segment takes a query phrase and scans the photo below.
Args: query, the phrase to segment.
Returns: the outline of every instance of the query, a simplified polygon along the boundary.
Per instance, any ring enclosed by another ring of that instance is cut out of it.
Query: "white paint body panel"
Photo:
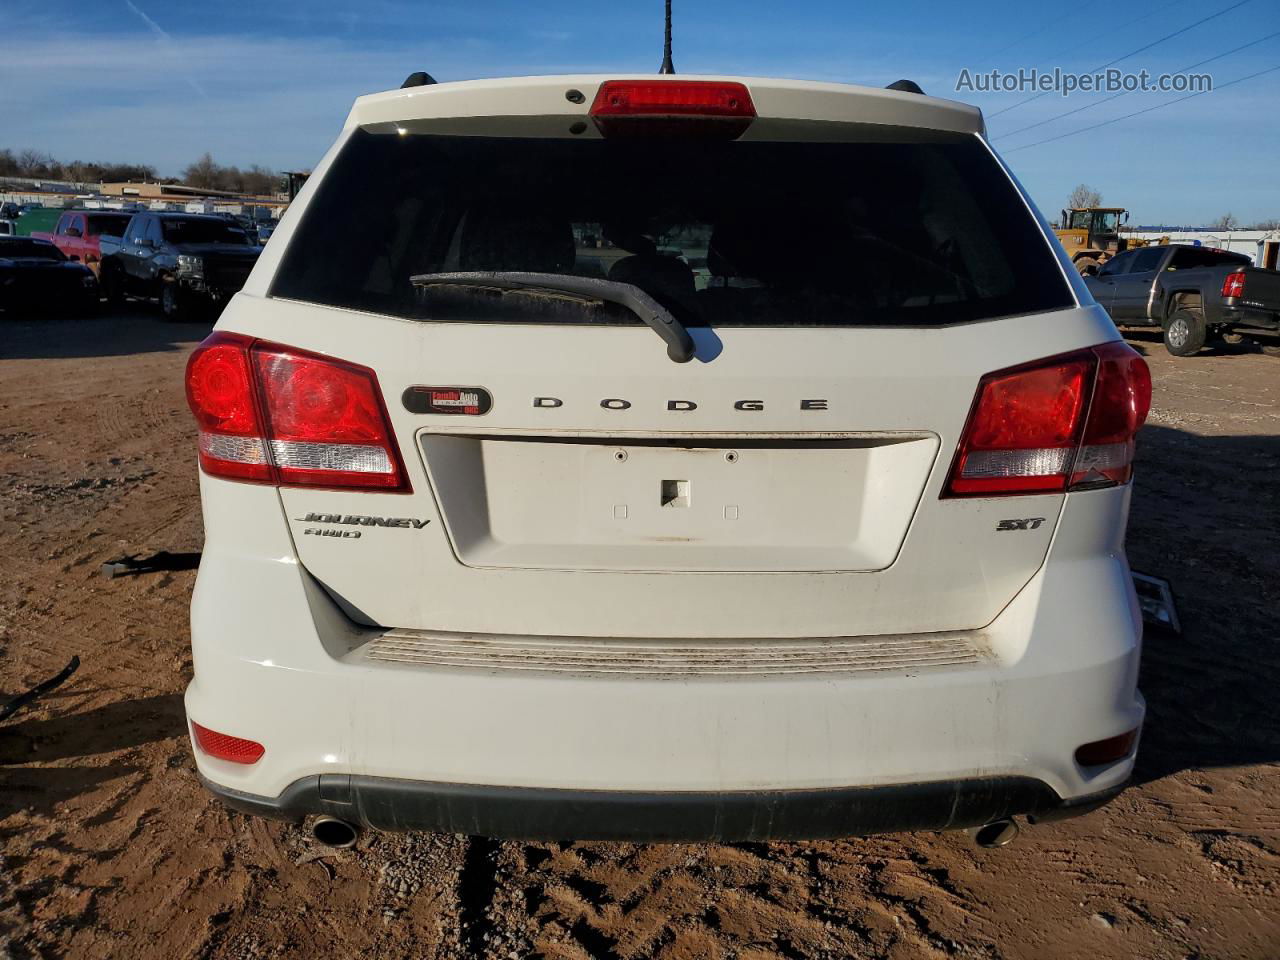
[[[261,761],[246,767],[196,755],[201,773],[222,786],[269,798],[307,774],[342,773],[472,784],[659,791],[785,789],[900,783],[1009,774],[1039,778],[1066,799],[1107,789],[1128,777],[1131,760],[1090,775],[1072,761],[1075,747],[1138,727],[1144,711],[1136,686],[1141,627],[1122,547],[1129,488],[990,499],[940,498],[979,377],[990,371],[1116,339],[1115,326],[1092,301],[1030,203],[1079,305],[1066,310],[938,328],[717,329],[720,350],[711,362],[671,363],[650,329],[419,322],[268,298],[269,283],[316,183],[355,126],[455,117],[535,117],[585,114],[602,76],[445,84],[360,98],[341,137],[293,206],[217,327],[363,364],[376,371],[413,488],[412,494],[269,488],[201,476],[207,539],[191,611],[196,675],[186,697],[191,720],[266,744]],[[892,91],[748,78],[760,116],[931,128],[981,136],[982,116],[970,107]],[[409,413],[399,397],[411,385],[477,385],[492,391],[495,406],[485,417],[440,419]],[[649,644],[670,674],[564,667],[609,641]],[[359,527],[359,538],[310,536],[308,514],[396,517],[427,521],[421,528]],[[505,669],[500,662],[455,656],[469,638],[532,655],[554,641],[557,669]],[[716,658],[716,642],[749,652],[767,648],[762,667],[746,675],[668,666]],[[825,645],[842,653],[830,669],[769,671],[768,656],[784,657],[790,640],[811,659]],[[417,661],[368,655],[397,630],[407,637],[444,637]],[[854,444],[801,462],[751,447],[799,440]],[[660,479],[692,484],[684,514],[656,503]],[[997,533],[999,519],[1043,517],[1036,529]],[[863,670],[864,641],[896,653]],[[792,491],[795,499],[766,518],[762,509]],[[734,411],[737,399],[763,400],[762,411]],[[695,401],[696,410],[669,411],[671,399]],[[565,102],[570,87],[586,94],[581,108]],[[604,398],[626,398],[625,410],[601,407]],[[563,404],[540,409],[532,398],[551,396]],[[823,398],[826,409],[802,409],[801,400]]]

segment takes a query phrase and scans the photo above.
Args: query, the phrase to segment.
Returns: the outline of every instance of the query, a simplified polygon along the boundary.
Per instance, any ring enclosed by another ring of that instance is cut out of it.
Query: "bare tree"
[[[1273,218],[1259,221],[1251,225],[1249,229],[1253,230],[1268,231],[1280,231],[1280,219]]]
[[[96,164],[79,161],[74,161],[64,164],[65,175],[73,182],[86,183],[100,178],[100,167]]]
[[[155,168],[146,164],[113,163],[103,164],[92,163],[87,165],[94,173],[88,178],[111,182],[130,181],[154,181],[157,176]]]
[[[1102,205],[1102,196],[1100,192],[1083,183],[1074,188],[1069,197],[1067,203],[1068,209],[1075,209],[1097,207]]]
[[[1232,213],[1228,212],[1209,224],[1210,228],[1218,230],[1230,231],[1239,229],[1241,225],[1239,220]]]
[[[265,194],[277,192],[279,188],[280,174],[258,165],[242,170],[236,166],[223,166],[214,161],[211,154],[207,153],[183,171],[183,182],[190,186],[238,193]]]
[[[16,152],[11,148],[2,148],[0,152],[0,176],[57,179],[68,179],[80,183],[138,181],[157,181],[157,170],[149,164],[82,161],[61,162],[52,156],[33,149],[24,149]],[[168,179],[164,182],[189,184],[197,187],[255,194],[268,194],[280,192],[282,179],[279,173],[256,164],[243,171],[235,166],[223,167],[208,152],[184,169],[180,180]]]
[[[271,170],[255,164],[243,173],[243,188],[246,193],[258,195],[265,195],[279,192],[281,178],[279,174]]]
[[[210,153],[206,152],[203,156],[183,170],[182,179],[187,185],[204,189],[219,189],[219,184],[221,169],[213,159]]]
[[[18,154],[17,161],[20,176],[33,177],[40,176],[44,158],[37,150],[25,149]]]

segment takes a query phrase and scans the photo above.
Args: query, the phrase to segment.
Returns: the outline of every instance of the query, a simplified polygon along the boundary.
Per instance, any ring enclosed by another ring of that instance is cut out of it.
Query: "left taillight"
[[[1234,272],[1225,276],[1220,295],[1224,298],[1236,298],[1244,295],[1245,285],[1247,275],[1243,272]]]
[[[1145,361],[1125,343],[1116,342],[985,375],[980,382],[971,413],[957,451],[944,497],[964,497],[1059,492],[1125,483],[1130,479],[1135,437],[1146,418],[1151,398],[1151,380]]]
[[[366,367],[235,334],[215,332],[194,351],[187,365],[186,385],[188,402],[199,427],[200,467],[211,476],[279,485],[339,488],[370,488],[393,492],[408,492],[409,486],[375,374]]]

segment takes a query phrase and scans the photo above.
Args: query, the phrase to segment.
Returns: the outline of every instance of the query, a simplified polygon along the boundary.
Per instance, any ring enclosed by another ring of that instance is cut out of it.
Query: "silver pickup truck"
[[[1097,302],[1105,308],[1118,326],[1157,326],[1162,329],[1166,347],[1174,356],[1191,356],[1200,350],[1209,339],[1227,336],[1240,329],[1280,330],[1280,271],[1255,267],[1247,256],[1219,249],[1181,245],[1158,245],[1127,251],[1106,262],[1096,275],[1083,278]]]

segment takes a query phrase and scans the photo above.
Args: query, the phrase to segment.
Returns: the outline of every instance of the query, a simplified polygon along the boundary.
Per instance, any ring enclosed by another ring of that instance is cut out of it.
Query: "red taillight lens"
[[[1131,477],[1136,433],[1145,421],[1149,410],[1152,390],[1149,369],[1143,358],[1124,343],[1114,342],[1092,349],[1098,360],[1097,373],[1084,436],[1075,460],[1071,481],[1073,487],[1126,483]]]
[[[188,400],[200,428],[200,466],[210,475],[277,484],[334,487],[367,487],[399,491],[409,489],[374,372],[364,367],[232,334],[215,333],[194,352],[188,364],[187,383]]]
[[[271,458],[283,484],[396,488],[401,485],[402,475],[374,373],[366,368],[266,344],[255,346],[252,351],[264,402]]]
[[[985,375],[980,382],[973,407],[955,459],[945,496],[980,496],[1064,491],[1071,487],[1124,483],[1130,476],[1134,436],[1145,419],[1150,400],[1150,378],[1144,360],[1128,346],[1119,342]]]
[[[666,80],[615,80],[602,83],[590,109],[590,114],[604,136],[716,136],[731,140],[741,135],[757,115],[749,92],[744,84],[733,82]]]
[[[260,743],[211,730],[191,721],[193,740],[199,750],[209,756],[239,764],[254,764],[265,754],[265,748]]]
[[[975,404],[956,459],[949,490],[952,495],[983,495],[1064,490],[1083,423],[1083,413],[1092,379],[1092,357],[1075,355],[1038,366],[988,374],[980,383]]]
[[[1113,763],[1125,758],[1131,753],[1137,740],[1140,730],[1136,729],[1120,735],[1080,746],[1075,753],[1076,762],[1082,766],[1089,767]]]
[[[187,364],[186,387],[188,402],[199,426],[200,464],[208,474],[238,479],[270,482],[272,477],[258,411],[249,358],[250,339],[238,335],[215,332],[194,351]]]
[[[1222,297],[1231,298],[1243,296],[1245,288],[1246,273],[1241,272],[1235,272],[1226,276],[1221,290]]]

